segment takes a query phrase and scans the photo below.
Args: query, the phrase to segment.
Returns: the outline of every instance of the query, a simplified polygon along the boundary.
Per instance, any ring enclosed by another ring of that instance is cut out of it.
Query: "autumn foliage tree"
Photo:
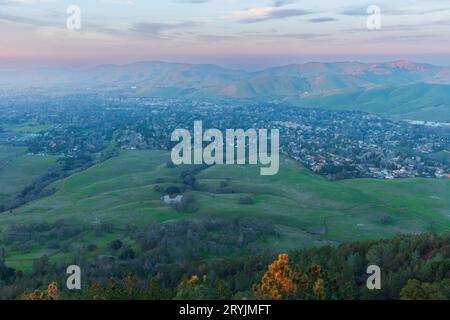
[[[22,295],[21,299],[24,300],[57,300],[59,297],[59,290],[57,282],[53,282],[48,285],[47,290],[39,291],[41,290],[36,290],[31,293],[27,293]]]
[[[269,266],[268,270],[264,275],[260,284],[254,286],[253,291],[255,295],[258,299],[280,300],[284,299],[295,298],[299,290],[299,273],[297,272],[290,266],[288,254],[280,254],[277,260]]]
[[[304,274],[300,273],[295,266],[290,263],[288,254],[280,254],[277,260],[268,267],[268,271],[264,275],[260,284],[254,286],[253,289],[254,294],[257,299],[275,300],[290,299],[311,299],[318,300],[329,299],[331,295],[329,282],[326,274],[319,265],[313,266]]]
[[[200,276],[196,275],[192,275],[191,277],[184,276],[177,288],[176,294],[174,298],[176,300],[206,300],[231,299],[231,293],[228,287],[222,280],[218,279],[210,280],[207,275]]]

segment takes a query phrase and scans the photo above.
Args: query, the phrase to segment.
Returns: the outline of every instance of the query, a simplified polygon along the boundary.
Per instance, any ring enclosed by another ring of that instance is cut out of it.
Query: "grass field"
[[[38,133],[48,131],[53,128],[53,125],[47,124],[49,125],[44,124],[42,125],[28,124],[21,124],[23,125],[14,126],[10,128],[8,128],[15,132],[28,133]]]
[[[74,244],[95,243],[101,251],[113,237],[121,237],[121,231],[127,224],[139,227],[155,222],[159,223],[183,219],[201,219],[207,217],[234,218],[251,217],[271,222],[279,232],[279,236],[268,238],[264,245],[279,250],[284,250],[338,243],[353,240],[374,239],[391,237],[399,233],[419,233],[433,229],[439,232],[450,231],[450,179],[413,179],[389,181],[370,180],[366,179],[331,182],[313,174],[290,159],[282,158],[279,175],[273,176],[260,176],[258,166],[214,166],[196,175],[200,188],[193,193],[200,209],[194,213],[179,212],[166,205],[158,198],[162,195],[154,190],[155,185],[168,186],[181,183],[179,175],[183,167],[167,168],[165,164],[169,157],[169,153],[160,151],[123,151],[121,155],[57,182],[52,186],[59,190],[55,195],[26,204],[13,212],[0,215],[0,231],[10,225],[35,222],[53,222],[64,218],[66,222],[89,225],[101,222],[111,222],[116,228],[116,233],[96,238],[90,231],[73,240]],[[13,267],[26,268],[32,259],[44,254],[53,254],[44,246],[37,245],[28,253],[8,252],[7,261]],[[249,205],[240,204],[239,199],[245,196],[253,197],[254,203]],[[234,193],[219,193],[221,183]],[[0,183],[7,186],[6,179],[1,175]],[[53,252],[56,258],[64,258],[57,252]]]
[[[432,229],[442,232],[450,229],[450,180],[437,180],[413,179],[390,181],[367,179],[331,182],[313,174],[290,159],[283,158],[280,173],[273,177],[265,177],[258,175],[256,168],[217,166],[200,173],[201,182],[210,186],[203,189],[208,190],[216,181],[230,179],[230,185],[238,192],[253,195],[256,201],[254,205],[247,206],[239,205],[237,200],[241,195],[218,195],[205,192],[198,194],[201,204],[201,213],[208,214],[247,216],[269,219],[282,230],[283,237],[273,240],[272,244],[281,249],[344,241],[382,238],[392,236],[398,233],[418,233]]]
[[[15,197],[23,188],[29,185],[37,178],[46,172],[51,166],[55,164],[57,157],[53,156],[26,155],[26,148],[5,146],[0,146],[0,204],[4,201],[8,201]]]
[[[27,149],[26,147],[19,147],[3,145],[0,145],[0,168],[6,165],[8,161],[18,156],[25,154]]]

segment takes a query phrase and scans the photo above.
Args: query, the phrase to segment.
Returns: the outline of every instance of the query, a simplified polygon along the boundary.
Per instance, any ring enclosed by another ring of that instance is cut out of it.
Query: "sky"
[[[184,0],[0,0],[0,67],[35,66],[89,66],[112,63],[121,64],[145,60],[156,60],[197,63],[213,63],[229,67],[248,69],[256,69],[270,66],[311,61],[353,61],[372,62],[405,59],[442,65],[450,65],[450,0],[347,0]],[[367,7],[377,5],[381,10],[381,30],[371,30],[367,29]],[[81,28],[73,30],[67,29],[67,9],[71,4],[80,7]]]

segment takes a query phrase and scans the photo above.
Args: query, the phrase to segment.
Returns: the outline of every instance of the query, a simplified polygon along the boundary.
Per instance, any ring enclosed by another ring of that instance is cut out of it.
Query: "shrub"
[[[108,247],[112,250],[116,251],[120,249],[120,247],[121,249],[123,244],[121,240],[117,239],[109,243]]]

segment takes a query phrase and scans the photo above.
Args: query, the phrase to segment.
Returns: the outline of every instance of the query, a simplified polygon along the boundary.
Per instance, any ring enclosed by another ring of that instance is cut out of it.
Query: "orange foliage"
[[[264,275],[260,284],[253,287],[254,296],[258,299],[278,300],[285,299],[326,299],[329,292],[329,284],[327,280],[326,272],[322,270],[321,266],[317,265],[313,266],[304,274],[300,274],[295,267],[295,265],[290,264],[288,254],[281,254],[276,261],[268,267],[268,271]]]
[[[194,275],[189,279],[188,283],[191,284],[192,284],[196,283],[199,279],[200,278],[196,275]]]
[[[277,260],[269,266],[268,270],[263,277],[261,283],[255,286],[253,290],[256,297],[262,299],[279,300],[291,297],[295,297],[298,292],[299,288],[297,281],[300,275],[289,266],[289,259],[288,254],[280,254]]]
[[[59,295],[59,290],[57,282],[53,282],[48,285],[48,287],[46,291],[42,291],[36,290],[34,292],[26,294],[23,294],[21,298],[23,300],[54,300],[58,299]]]
[[[57,299],[59,296],[59,291],[58,284],[55,282],[53,282],[49,284],[47,289],[47,293],[50,299],[53,300]]]

